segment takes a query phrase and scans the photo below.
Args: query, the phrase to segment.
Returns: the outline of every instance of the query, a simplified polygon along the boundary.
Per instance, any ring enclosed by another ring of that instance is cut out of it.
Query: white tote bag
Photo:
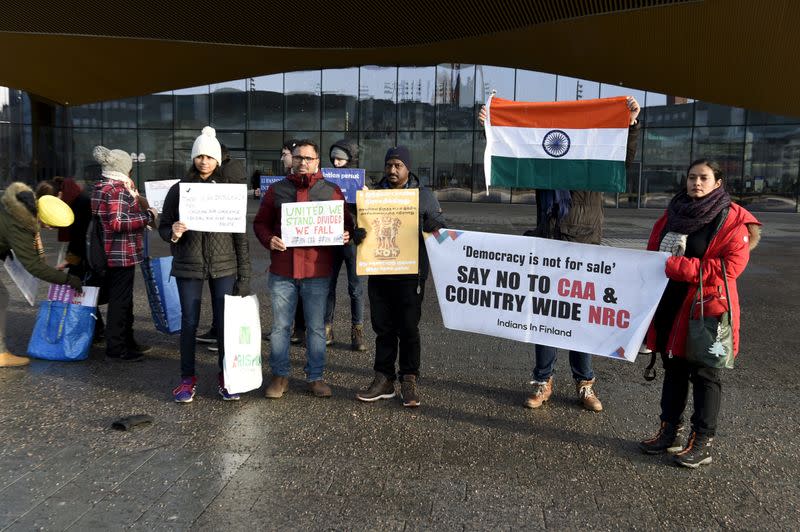
[[[262,383],[261,356],[261,343],[260,308],[257,296],[253,295],[245,297],[226,295],[224,313],[224,345],[225,353],[223,365],[225,387],[229,393],[242,393],[259,388]]]

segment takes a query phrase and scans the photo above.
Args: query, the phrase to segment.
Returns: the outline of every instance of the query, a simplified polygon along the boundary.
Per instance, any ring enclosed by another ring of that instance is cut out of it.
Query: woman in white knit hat
[[[181,366],[181,382],[173,391],[173,397],[176,402],[187,403],[194,399],[197,380],[195,366],[196,333],[200,315],[202,291],[204,283],[209,283],[214,304],[212,308],[219,328],[218,343],[218,391],[223,400],[239,400],[239,395],[228,393],[223,379],[222,364],[224,356],[224,295],[250,295],[250,265],[247,235],[238,233],[206,232],[188,230],[179,213],[180,185],[176,183],[169,191],[165,199],[159,225],[159,233],[165,241],[170,242],[173,259],[171,275],[176,278],[180,297],[182,314],[180,342]],[[227,183],[220,170],[221,148],[213,128],[205,127],[195,141],[192,150],[192,165],[181,183]]]

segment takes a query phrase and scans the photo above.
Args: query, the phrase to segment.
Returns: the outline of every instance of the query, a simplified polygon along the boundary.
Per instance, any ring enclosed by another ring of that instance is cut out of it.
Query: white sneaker
[[[649,349],[646,344],[642,344],[639,350],[639,354],[643,354],[644,355],[653,353],[651,352],[653,351]]]

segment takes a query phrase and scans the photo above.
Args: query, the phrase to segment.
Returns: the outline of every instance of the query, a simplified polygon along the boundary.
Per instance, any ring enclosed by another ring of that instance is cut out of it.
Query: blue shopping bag
[[[140,264],[144,279],[146,291],[155,328],[159,331],[169,334],[178,333],[181,329],[181,321],[182,315],[176,279],[170,275],[173,260],[171,256],[154,258],[148,256],[147,234],[145,237],[145,260]]]
[[[96,317],[95,312],[97,308],[82,305],[57,301],[41,301],[36,322],[28,345],[27,352],[29,356],[46,360],[69,361],[83,360],[87,358],[93,339]]]

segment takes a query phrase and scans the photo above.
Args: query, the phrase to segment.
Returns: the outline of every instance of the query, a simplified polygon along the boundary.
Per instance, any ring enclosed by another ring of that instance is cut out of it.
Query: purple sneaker
[[[183,377],[179,386],[173,390],[173,395],[175,402],[182,403],[191,403],[195,395],[196,383],[196,377],[192,376],[193,377]]]

